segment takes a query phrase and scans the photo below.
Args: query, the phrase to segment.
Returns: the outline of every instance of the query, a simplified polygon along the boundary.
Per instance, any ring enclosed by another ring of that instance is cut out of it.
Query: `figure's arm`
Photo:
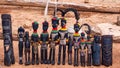
[[[40,44],[42,44],[42,34],[40,34],[39,41]]]
[[[25,42],[26,38],[25,33],[23,36],[23,42]]]
[[[49,35],[48,33],[46,43],[49,44]]]
[[[31,35],[31,39],[30,42],[32,46],[33,44],[33,35]]]
[[[78,40],[78,44],[80,44],[80,37]]]
[[[80,51],[81,49],[81,41],[79,45]]]
[[[58,45],[60,42],[60,33],[58,31],[58,37],[57,35],[58,39]]]
[[[39,45],[39,36],[37,36],[37,45]]]
[[[68,42],[69,37],[68,36],[68,31],[65,35],[66,39],[67,44]]]
[[[59,36],[58,34],[55,38],[55,43],[58,44],[59,42]]]
[[[50,34],[49,42],[50,40],[51,42],[52,36],[52,34]]]

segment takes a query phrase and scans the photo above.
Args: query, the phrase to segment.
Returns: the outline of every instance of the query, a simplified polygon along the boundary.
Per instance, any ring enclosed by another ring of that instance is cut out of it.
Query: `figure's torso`
[[[44,42],[48,41],[49,37],[49,34],[47,33],[42,33],[41,36],[41,41]]]
[[[25,41],[25,48],[30,48],[30,40],[28,39],[26,40]]]
[[[81,56],[85,56],[85,55],[86,43],[84,38],[82,41],[82,38],[80,44],[81,52]]]
[[[19,42],[23,42],[24,40],[23,41],[24,35],[24,33],[23,32],[19,32],[18,36],[19,34],[18,40],[19,38]]]
[[[54,31],[54,29],[51,33],[51,37],[49,38],[51,38],[51,42],[50,43],[51,47],[55,47],[56,43],[56,42],[58,39],[58,31]]]
[[[59,34],[60,42],[61,45],[66,45],[66,40],[68,37],[68,33],[67,29],[63,30],[59,30]]]
[[[88,41],[86,42],[88,53],[91,53],[93,51],[91,49],[92,45],[92,41]]]
[[[56,41],[58,38],[58,31],[52,31],[51,34],[51,39],[52,41]]]
[[[79,48],[80,38],[80,34],[76,34],[78,35],[74,34],[73,36],[73,40],[75,49],[78,49]]]

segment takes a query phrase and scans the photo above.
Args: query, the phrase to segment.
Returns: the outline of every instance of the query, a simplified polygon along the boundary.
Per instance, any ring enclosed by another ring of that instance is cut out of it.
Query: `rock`
[[[120,26],[115,25],[110,23],[101,23],[103,24],[98,24],[95,26],[91,26],[91,30],[92,30],[91,34],[93,35],[97,34],[98,35],[113,35],[113,41],[116,42],[120,42]],[[70,33],[74,33],[74,29],[73,26],[70,26],[68,29],[69,34]],[[85,34],[85,31],[80,30],[79,33],[84,32]]]
[[[23,25],[23,26],[25,29],[29,29],[31,27],[26,24]]]
[[[95,34],[100,35],[101,35],[101,31],[102,32],[100,28],[96,26],[91,26],[91,31],[92,35],[97,35]]]
[[[120,36],[120,27],[116,25],[114,25],[110,23],[103,23],[101,24],[97,24],[97,28],[98,26],[102,32],[101,34],[104,35],[112,35],[116,37],[116,36]]]
[[[110,23],[103,23],[101,24],[97,24],[97,27],[100,28],[101,32],[102,30],[101,35],[113,35],[113,38],[114,42],[120,42],[120,26],[115,25]]]

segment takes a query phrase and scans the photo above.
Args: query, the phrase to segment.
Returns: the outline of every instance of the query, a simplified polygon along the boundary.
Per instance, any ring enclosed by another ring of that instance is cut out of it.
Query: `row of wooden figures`
[[[81,66],[85,66],[86,62],[86,53],[85,51],[87,47],[87,65],[90,66],[93,64],[94,65],[99,65],[101,64],[100,61],[101,56],[100,53],[101,52],[100,45],[100,36],[96,36],[92,37],[94,38],[92,41],[90,34],[91,36],[91,30],[89,25],[88,24],[84,24],[80,26],[78,23],[78,21],[74,24],[74,32],[72,33],[67,30],[66,25],[66,21],[64,17],[60,19],[61,23],[60,21],[61,28],[58,30],[57,28],[59,24],[59,20],[57,17],[53,17],[52,20],[52,30],[50,34],[47,32],[49,23],[46,21],[43,22],[42,27],[43,32],[39,36],[37,32],[38,27],[39,27],[37,22],[33,22],[32,24],[33,32],[31,36],[29,36],[29,32],[25,32],[24,28],[20,27],[18,29],[18,36],[19,44],[18,42],[19,52],[19,64],[23,64],[23,47],[25,50],[25,65],[33,64],[39,64],[39,62],[42,64],[55,64],[55,53],[56,45],[60,46],[59,47],[58,52],[58,59],[57,64],[60,65],[61,63],[61,61],[63,65],[65,64],[66,56],[66,48],[68,45],[68,64],[73,64],[75,65],[73,66],[78,66],[79,64],[78,58],[81,58],[80,59],[80,62]],[[12,27],[11,18],[10,14],[2,14],[1,19],[2,17],[2,27],[4,43],[4,64],[8,66],[12,65],[10,64],[15,64],[14,49],[13,51]],[[102,39],[102,64],[107,66],[113,65],[112,64],[112,36],[108,35],[106,36],[102,36],[101,41]],[[88,28],[89,29],[81,33],[79,33],[79,29],[80,30],[82,26],[87,26]],[[73,56],[72,50],[74,46],[74,63],[72,61],[72,54]],[[38,54],[38,48],[39,44],[41,46],[40,49],[40,57]],[[50,46],[49,57],[48,54],[48,44]],[[32,59],[30,62],[30,53],[32,53],[32,55]],[[77,19],[78,20],[80,18],[76,17]],[[68,12],[69,9],[65,11]],[[32,52],[31,51],[31,46],[32,48]],[[78,52],[80,49],[80,53],[79,52]],[[79,56],[79,53],[80,55],[80,57],[77,56]],[[87,36],[84,35],[87,34]],[[62,57],[62,61],[61,60]]]
[[[57,64],[60,65],[62,61],[62,64],[65,65],[66,55],[66,48],[68,45],[68,52],[67,50],[68,60],[68,64],[70,65],[74,64],[74,66],[78,66],[79,64],[79,53],[80,55],[80,62],[81,66],[85,66],[86,64],[86,47],[87,49],[87,65],[90,66],[93,64],[96,65],[100,65],[100,38],[99,36],[95,36],[94,40],[91,39],[89,31],[85,32],[87,33],[87,36],[85,36],[85,33],[79,33],[80,27],[78,23],[74,24],[74,33],[69,33],[67,30],[65,21],[63,18],[61,25],[61,29],[59,30],[57,30],[58,23],[57,25],[56,22],[53,22],[52,25],[53,28],[49,37],[49,33],[47,32],[48,26],[48,22],[43,22],[43,31],[39,36],[37,32],[38,27],[38,23],[37,22],[33,22],[32,26],[34,31],[33,30],[33,34],[30,36],[29,37],[29,32],[25,31],[23,27],[18,28],[18,34],[19,44],[18,42],[19,50],[19,64],[23,64],[23,47],[25,47],[25,65],[33,64],[40,64],[38,63],[45,64],[50,64],[54,65],[55,63],[55,55],[56,45],[60,46],[59,47],[58,52],[58,59]],[[30,63],[30,51],[31,53],[30,47],[32,47],[32,60]],[[74,62],[73,64],[72,57],[73,53],[72,52],[73,46],[74,48]],[[38,46],[41,45],[40,50],[40,57],[39,59],[38,49],[39,51]],[[50,48],[49,55],[48,57],[48,54],[48,44]],[[95,45],[97,46],[97,50],[95,49],[93,45]],[[55,20],[57,19],[52,19]],[[79,52],[80,49],[80,54]],[[61,59],[62,57],[62,60]]]

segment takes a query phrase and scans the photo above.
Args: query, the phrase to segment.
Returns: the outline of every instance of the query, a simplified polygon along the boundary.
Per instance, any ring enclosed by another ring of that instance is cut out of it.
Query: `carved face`
[[[24,28],[20,27],[19,27],[18,30],[19,37],[23,37],[25,29],[24,31]]]
[[[25,32],[25,36],[28,40],[29,38],[29,32]]]
[[[97,43],[101,42],[100,41],[100,36],[94,36],[94,41]]]
[[[52,21],[52,26],[53,28],[57,28],[57,27],[59,24],[59,19],[55,18],[53,18]]]
[[[85,33],[82,32],[81,35],[81,37],[85,37]]]
[[[48,22],[46,21],[44,22],[43,23],[43,27],[42,27],[44,31],[47,31],[48,27]]]
[[[67,26],[66,25],[66,21],[63,17],[61,20],[61,27]]]
[[[79,32],[80,28],[81,27],[77,24],[74,24],[74,28],[75,32]]]
[[[4,37],[5,40],[4,43],[6,45],[10,44],[11,42],[10,36],[7,34],[5,34]]]
[[[38,28],[38,23],[37,22],[33,22],[32,25],[33,30],[37,30]]]

